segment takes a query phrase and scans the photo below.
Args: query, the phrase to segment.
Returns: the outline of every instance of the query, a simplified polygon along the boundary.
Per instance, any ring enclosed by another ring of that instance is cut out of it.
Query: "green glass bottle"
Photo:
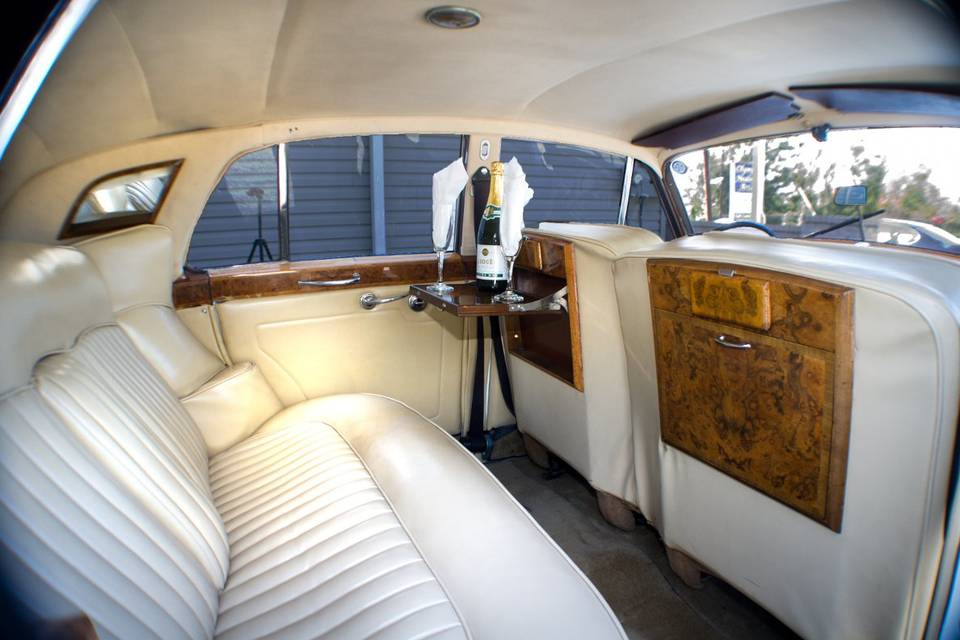
[[[489,293],[495,293],[505,290],[507,282],[507,268],[500,241],[500,219],[503,197],[504,166],[502,162],[492,162],[491,168],[490,186],[488,200],[478,229],[477,242],[477,285],[480,290]]]

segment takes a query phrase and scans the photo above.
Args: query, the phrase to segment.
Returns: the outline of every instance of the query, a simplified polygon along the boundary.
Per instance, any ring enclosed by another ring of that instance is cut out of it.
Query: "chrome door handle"
[[[714,341],[720,345],[729,348],[743,350],[747,350],[752,348],[752,344],[745,342],[740,342],[729,338],[724,334],[714,337]]]
[[[298,280],[298,285],[302,286],[325,287],[340,286],[359,283],[361,279],[359,272],[354,272],[350,278],[337,280]]]
[[[406,299],[409,307],[414,311],[421,311],[426,307],[426,303],[417,296],[406,293],[399,295],[390,297],[380,298],[372,292],[366,292],[360,296],[359,300],[360,304],[364,309],[369,310],[375,309],[379,305],[397,301],[402,299]]]

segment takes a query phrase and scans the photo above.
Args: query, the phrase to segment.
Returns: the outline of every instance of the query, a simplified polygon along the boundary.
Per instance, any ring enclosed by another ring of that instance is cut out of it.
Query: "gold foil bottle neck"
[[[490,171],[492,175],[498,175],[502,176],[504,173],[504,163],[499,161],[495,161],[491,163]]]

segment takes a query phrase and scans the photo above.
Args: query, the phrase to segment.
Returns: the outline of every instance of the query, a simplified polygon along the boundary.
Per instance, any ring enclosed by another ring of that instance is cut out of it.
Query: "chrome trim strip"
[[[635,160],[629,156],[626,160],[618,219],[618,224],[623,225],[626,223],[626,219],[633,174]]]
[[[26,54],[28,60],[19,66],[20,76],[10,90],[0,114],[0,159],[4,156],[10,142],[51,69],[76,32],[97,3],[97,0],[69,0],[53,10],[60,13],[52,20],[48,20]]]
[[[290,261],[289,207],[288,193],[289,183],[286,149],[287,143],[280,143],[277,145],[278,191],[278,234],[280,250],[279,260],[284,261]]]

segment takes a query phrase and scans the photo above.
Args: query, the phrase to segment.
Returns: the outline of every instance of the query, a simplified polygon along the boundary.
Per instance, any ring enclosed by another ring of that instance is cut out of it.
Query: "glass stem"
[[[445,251],[441,249],[442,250],[437,250],[438,268],[438,273],[437,284],[441,284],[443,281],[443,271],[444,263]]]
[[[513,292],[513,272],[514,268],[515,256],[504,256],[507,262],[508,269],[508,273],[507,292]]]

